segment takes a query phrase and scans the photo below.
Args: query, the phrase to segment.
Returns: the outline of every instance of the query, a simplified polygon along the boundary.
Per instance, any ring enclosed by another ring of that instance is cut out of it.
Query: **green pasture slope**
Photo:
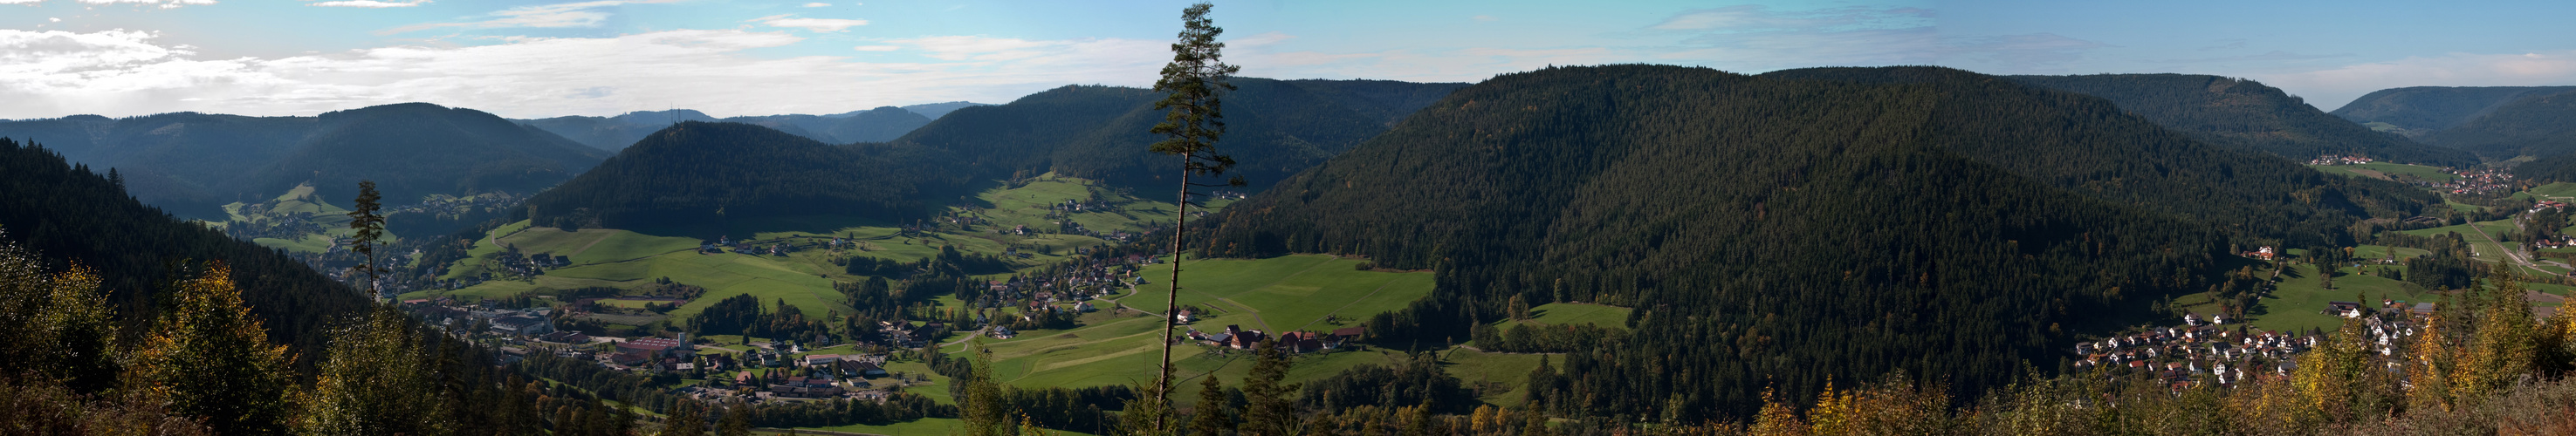
[[[809,247],[785,256],[730,253],[697,254],[698,238],[659,236],[619,229],[582,229],[569,232],[554,228],[534,227],[524,221],[499,227],[476,243],[444,278],[471,277],[491,272],[486,265],[507,245],[527,254],[565,255],[574,266],[550,270],[530,280],[489,282],[455,291],[425,291],[406,294],[406,298],[444,295],[499,298],[537,290],[602,286],[633,289],[667,276],[676,282],[708,288],[708,294],[668,313],[677,323],[726,297],[749,294],[768,302],[783,300],[808,312],[849,311],[841,295],[830,287],[833,282],[864,280],[831,263],[838,255],[910,262],[936,255],[945,246],[964,252],[998,255],[1015,248],[1032,256],[1016,260],[1025,269],[1065,260],[1079,249],[1112,244],[1096,237],[1066,234],[1008,235],[997,230],[1023,224],[1042,231],[1057,230],[1059,220],[1070,219],[1096,231],[1140,231],[1170,213],[1171,204],[1140,200],[1097,186],[1087,180],[1046,175],[1015,187],[998,188],[979,194],[980,204],[962,205],[951,210],[976,215],[992,223],[967,229],[903,236],[897,223],[875,223],[828,217],[766,217],[754,220],[751,228],[790,229],[838,229],[829,231],[794,230],[750,231],[733,236],[764,244],[783,242],[811,246],[840,236],[855,241],[859,247],[839,253]],[[1088,201],[1096,198],[1118,207],[1050,219],[1048,206],[1067,200]]]
[[[320,232],[303,234],[293,238],[259,237],[251,241],[264,247],[302,253],[321,253],[329,247],[332,239],[354,235],[354,230],[346,228],[348,210],[313,197],[314,188],[308,185],[296,187],[272,200],[276,203],[263,208],[251,203],[235,202],[222,206],[228,217],[224,222],[207,222],[219,228],[293,221],[320,226]],[[388,234],[388,241],[396,239]]]
[[[2425,180],[2438,182],[2453,180],[2459,177],[2443,171],[2439,167],[2381,162],[2355,165],[2309,165],[2309,167],[2331,174],[2360,177],[2388,178],[2395,175],[2410,175]]]
[[[2556,199],[2564,201],[2569,200],[2576,200],[2576,183],[2566,182],[2556,182],[2528,189],[2524,191],[2534,196]]]
[[[1361,271],[1353,268],[1363,261],[1320,255],[1296,255],[1262,259],[1211,259],[1186,261],[1181,303],[1219,309],[1187,327],[1212,332],[1234,325],[1276,333],[1291,330],[1324,331],[1358,324],[1358,320],[1395,309],[1429,294],[1432,284],[1430,273]],[[1169,263],[1142,271],[1151,283],[1112,298],[1129,310],[1106,310],[1085,315],[1074,329],[1024,331],[1012,339],[979,339],[981,346],[994,352],[996,377],[1017,386],[1090,386],[1152,382],[1161,358],[1161,319],[1133,309],[1161,312],[1167,300]],[[1173,349],[1180,399],[1196,394],[1196,378],[1213,375],[1232,385],[1249,371],[1251,353],[1190,344]],[[1291,381],[1319,379],[1361,364],[1393,364],[1403,353],[1372,349],[1335,351],[1298,357],[1289,377]],[[1535,365],[1535,359],[1515,356],[1533,366],[1483,362],[1450,366],[1461,378],[1518,382]],[[1514,374],[1487,374],[1482,371],[1495,368],[1518,368]],[[948,347],[950,352],[965,352],[965,343]],[[1343,320],[1338,324],[1323,321],[1332,314]]]
[[[1431,273],[1395,273],[1354,270],[1363,260],[1338,258],[1322,255],[1296,255],[1254,260],[1221,259],[1191,260],[1182,264],[1186,283],[1180,294],[1180,303],[1210,309],[1199,323],[1203,330],[1236,323],[1244,328],[1277,332],[1293,330],[1329,330],[1343,326],[1324,323],[1328,315],[1339,315],[1345,325],[1356,325],[1358,321],[1377,313],[1395,310],[1428,295],[1433,283]],[[1161,264],[1139,271],[1150,282],[1119,301],[1125,305],[1159,312],[1165,306],[1170,289],[1168,281],[1171,264]]]

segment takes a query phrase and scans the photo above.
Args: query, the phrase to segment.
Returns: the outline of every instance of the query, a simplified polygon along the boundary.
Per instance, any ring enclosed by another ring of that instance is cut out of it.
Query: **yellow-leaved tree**
[[[2491,287],[2475,301],[2481,306],[2472,339],[2462,351],[2453,380],[2454,396],[2461,401],[2476,401],[2503,391],[2522,378],[2530,374],[2537,355],[2537,328],[2531,314],[2531,307],[2515,272],[2500,264],[2488,277]]]
[[[314,390],[301,398],[295,422],[297,433],[312,435],[391,435],[437,436],[449,433],[450,420],[439,413],[449,409],[440,403],[432,365],[418,343],[420,339],[403,314],[389,307],[379,306],[358,322],[335,333]]]
[[[226,264],[216,261],[205,263],[196,277],[175,283],[170,290],[170,305],[134,354],[131,374],[139,379],[128,381],[128,387],[147,391],[180,415],[200,418],[219,434],[276,434],[284,432],[291,383],[288,370],[291,359],[284,345],[271,344],[261,324],[245,305]]]

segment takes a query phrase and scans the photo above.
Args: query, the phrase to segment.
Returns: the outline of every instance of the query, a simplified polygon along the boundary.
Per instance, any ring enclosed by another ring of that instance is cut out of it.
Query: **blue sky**
[[[843,112],[873,107],[960,100],[997,103],[1065,84],[1149,85],[1167,53],[1184,1],[877,0],[863,1],[592,0],[586,1],[389,0],[0,0],[0,119],[89,114],[120,116],[179,111],[298,116],[378,104],[422,101],[522,117],[613,114],[678,106],[719,116]],[[1996,74],[2195,73],[2261,79],[2329,110],[2371,90],[2403,86],[2576,85],[2576,27],[2553,22],[2576,14],[2576,2],[2515,1],[2433,6],[2433,2],[2059,1],[1471,1],[1218,1],[1213,18],[1227,30],[1227,58],[1251,77],[1469,81],[1556,64],[1652,63],[1703,66],[1745,73],[1814,66],[1943,65]]]

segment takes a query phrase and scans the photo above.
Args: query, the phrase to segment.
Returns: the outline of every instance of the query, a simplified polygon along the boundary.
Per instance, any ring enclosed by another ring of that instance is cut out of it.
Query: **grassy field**
[[[1531,322],[1542,325],[1558,325],[1591,324],[1609,327],[1624,327],[1632,309],[1614,306],[1580,303],[1552,303],[1531,308],[1532,316]]]
[[[1205,331],[1221,330],[1226,324],[1276,333],[1291,329],[1318,331],[1346,326],[1323,322],[1330,315],[1356,320],[1395,308],[1427,295],[1431,287],[1430,274],[1362,271],[1353,268],[1361,261],[1318,255],[1302,255],[1253,260],[1221,259],[1185,262],[1182,303],[1224,308],[1189,327]],[[1013,339],[979,339],[981,346],[993,354],[996,378],[1023,387],[1056,386],[1069,387],[1150,383],[1161,362],[1161,319],[1133,311],[1103,311],[1084,315],[1076,329],[1023,331]],[[1250,369],[1250,352],[1187,344],[1173,350],[1177,377],[1183,379],[1175,393],[1186,399],[1195,394],[1195,378],[1212,375],[1234,384]],[[1355,365],[1396,362],[1402,354],[1380,350],[1344,351],[1299,356],[1289,377],[1292,382],[1327,377]],[[1123,296],[1123,305],[1161,311],[1169,284],[1156,282]],[[1167,277],[1169,264],[1147,270],[1145,277]],[[1570,320],[1601,315],[1570,312],[1561,315]],[[954,353],[966,352],[962,343],[947,349]],[[1525,377],[1528,369],[1522,367],[1514,377]]]
[[[2566,182],[2557,182],[2528,189],[2526,192],[2537,196],[2557,198],[2563,200],[2576,199],[2576,183]]]
[[[225,221],[207,223],[220,228],[251,228],[286,223],[291,226],[315,226],[313,231],[290,237],[257,237],[253,242],[264,247],[303,253],[321,253],[329,249],[334,238],[352,236],[355,230],[345,227],[351,219],[345,215],[348,210],[325,202],[312,196],[315,189],[308,185],[298,187],[270,200],[254,204],[237,202],[221,206],[228,216]],[[397,240],[389,235],[388,241]]]
[[[946,418],[926,418],[917,420],[882,426],[860,425],[800,428],[797,430],[814,430],[874,434],[894,436],[940,436],[953,434],[954,427],[963,421],[958,419]],[[1094,436],[1088,433],[1049,429],[1048,434],[1068,436]],[[773,435],[784,435],[784,431],[760,430],[754,434]]]
[[[1541,359],[1563,359],[1546,355],[1485,353],[1464,349],[1453,349],[1442,354],[1447,372],[1471,386],[1483,385],[1489,387],[1501,386],[1506,388],[1487,390],[1482,400],[1501,406],[1518,406],[1524,399],[1525,393],[1524,384],[1529,374],[1536,369]],[[1555,362],[1561,368],[1562,360]]]
[[[785,241],[808,247],[838,237],[849,238],[859,246],[840,252],[809,248],[782,256],[733,253],[697,254],[697,238],[660,236],[620,229],[583,229],[572,231],[531,226],[525,221],[500,227],[476,243],[442,278],[479,277],[491,271],[486,264],[509,246],[525,254],[565,255],[573,264],[527,280],[493,281],[453,291],[424,291],[405,294],[406,299],[440,295],[502,297],[537,290],[600,286],[632,289],[665,277],[680,283],[708,288],[709,293],[668,314],[680,321],[727,297],[750,294],[766,302],[784,300],[809,312],[850,311],[832,282],[863,280],[831,262],[838,256],[863,257],[909,262],[937,255],[944,246],[963,252],[999,255],[1012,248],[1033,255],[1017,260],[1022,268],[1038,267],[1067,259],[1079,249],[1106,245],[1112,242],[1087,236],[1067,234],[1006,235],[995,230],[1021,225],[1044,231],[1055,231],[1066,218],[1095,231],[1140,231],[1159,214],[1169,214],[1170,204],[1133,199],[1081,179],[1046,176],[1016,188],[988,190],[977,197],[981,203],[956,210],[977,215],[993,223],[971,229],[903,236],[895,223],[874,223],[827,217],[762,217],[751,227],[777,229],[733,235],[764,244]],[[1066,200],[1089,201],[1095,199],[1115,204],[1116,208],[1050,216],[1049,206]]]
[[[1197,324],[1219,328],[1230,323],[1267,331],[1308,330],[1328,330],[1343,326],[1324,322],[1327,315],[1338,315],[1345,325],[1355,325],[1359,319],[1382,312],[1391,311],[1429,294],[1433,281],[1430,273],[1395,273],[1354,270],[1363,260],[1337,258],[1321,255],[1297,255],[1255,260],[1218,259],[1185,261],[1183,268],[1186,284],[1180,295],[1180,303],[1213,309]],[[1145,268],[1140,274],[1153,283],[1139,286],[1133,296],[1119,300],[1125,305],[1159,311],[1166,303],[1170,285],[1157,279],[1169,276],[1171,263]]]
[[[2438,167],[2380,162],[2354,165],[2310,165],[2311,168],[2332,174],[2380,178],[2402,174],[2437,182],[2457,179],[2458,176],[2447,173]]]
[[[2497,220],[2441,227],[2403,231],[2402,233],[2419,236],[2429,236],[2456,232],[2470,244],[2478,260],[2489,262],[2496,262],[2503,260],[2504,247],[2469,227],[2476,226],[2484,231],[2486,235],[2500,235],[2515,228],[2509,220]]]

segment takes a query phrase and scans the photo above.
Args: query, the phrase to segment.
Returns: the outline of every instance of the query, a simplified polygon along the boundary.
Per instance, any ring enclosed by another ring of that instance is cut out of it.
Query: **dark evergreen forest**
[[[2068,76],[2008,76],[2014,80],[2038,86],[2101,97],[2134,114],[2207,143],[2275,154],[2302,161],[2324,155],[2360,155],[2385,160],[2435,166],[2466,166],[2478,163],[2477,156],[2462,151],[2420,144],[2399,135],[2379,132],[2328,114],[2279,89],[2250,80],[2204,75],[2168,74],[2107,74]]]
[[[1457,92],[1343,156],[1293,177],[1205,222],[1215,233],[1192,247],[1220,257],[1322,252],[1366,255],[1387,268],[1436,270],[1440,281],[1432,297],[1367,322],[1376,343],[1394,348],[1466,341],[1473,324],[1500,320],[1513,296],[1536,303],[1574,301],[1636,306],[1625,336],[1568,353],[1565,378],[1550,378],[1530,395],[1559,414],[1648,416],[1677,413],[1686,421],[1749,414],[1769,387],[1788,398],[1810,396],[1830,377],[1865,378],[1893,372],[1946,381],[1953,394],[1980,393],[2033,369],[2054,370],[2058,343],[2142,317],[2151,298],[2205,289],[2233,242],[2342,240],[2359,217],[2415,215],[2439,200],[2409,186],[2325,176],[2282,158],[2212,146],[2157,126],[2099,98],[2023,85],[2008,79],[1940,68],[1813,69],[1749,76],[1679,66],[1564,67],[1502,76]]]
[[[93,172],[90,167],[68,164],[60,154],[41,146],[0,137],[0,190],[0,230],[6,239],[48,256],[50,269],[59,270],[75,263],[102,271],[102,287],[129,324],[139,324],[153,317],[156,297],[168,284],[197,273],[199,263],[220,260],[229,265],[245,293],[244,299],[275,341],[291,345],[298,354],[317,355],[329,338],[319,333],[329,324],[361,312],[369,306],[364,295],[283,254],[177,218],[127,196],[118,181]]]

